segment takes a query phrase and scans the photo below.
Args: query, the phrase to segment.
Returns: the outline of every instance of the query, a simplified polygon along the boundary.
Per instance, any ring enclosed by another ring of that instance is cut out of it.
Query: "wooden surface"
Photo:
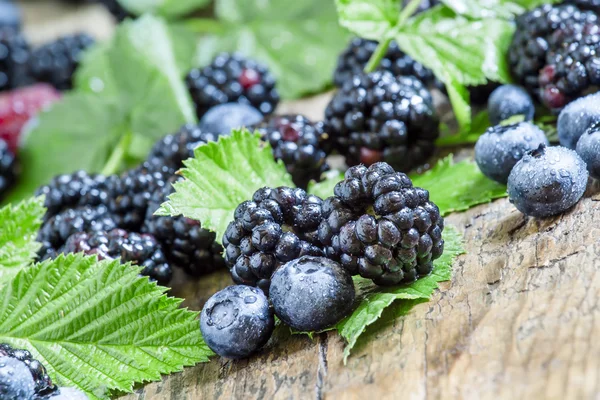
[[[381,328],[369,343],[354,350],[346,366],[342,362],[343,342],[336,333],[321,334],[312,340],[304,336],[291,336],[282,329],[259,354],[249,359],[235,362],[218,358],[149,384],[123,399],[276,399],[480,399],[600,399],[600,313],[597,305],[600,294],[600,206],[600,188],[592,183],[585,197],[570,213],[543,221],[523,217],[505,198],[446,218],[447,222],[456,226],[465,236],[467,254],[459,257],[454,266],[454,275],[429,302],[416,306],[409,315]],[[50,37],[57,32],[72,31],[78,26],[91,26],[101,32],[98,36],[110,35],[110,28],[95,26],[111,20],[102,10],[86,8],[77,14],[59,13],[57,30],[42,22],[45,13],[27,6],[28,35],[36,40]],[[186,297],[185,305],[197,310],[214,291],[231,283],[227,273],[217,273],[196,282],[178,276],[173,294]],[[324,94],[314,99],[285,104],[281,110],[288,112],[301,111],[317,119],[328,99]],[[89,25],[73,15],[85,14]],[[78,21],[77,25],[65,25],[65,21]]]

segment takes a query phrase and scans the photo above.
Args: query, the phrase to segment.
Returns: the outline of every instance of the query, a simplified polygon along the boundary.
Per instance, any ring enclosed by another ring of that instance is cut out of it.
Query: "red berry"
[[[57,90],[50,85],[46,84],[37,84],[31,86],[11,91],[0,95],[0,138],[6,141],[11,151],[16,152],[22,130],[25,124],[41,110],[60,99],[61,95]]]
[[[241,74],[239,78],[239,82],[244,89],[247,90],[253,86],[260,83],[261,79],[260,74],[256,70],[252,69],[244,69]]]

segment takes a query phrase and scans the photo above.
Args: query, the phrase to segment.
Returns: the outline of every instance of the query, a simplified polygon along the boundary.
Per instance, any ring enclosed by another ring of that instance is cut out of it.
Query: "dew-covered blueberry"
[[[228,135],[234,129],[253,126],[259,123],[263,120],[263,114],[255,108],[247,104],[235,103],[227,103],[212,107],[207,111],[201,119],[199,125],[201,131],[210,133]]]
[[[508,194],[510,200],[518,210],[527,215],[541,218],[559,214],[564,212],[575,205],[582,197],[586,189],[588,174],[584,161],[579,157],[575,151],[562,147],[546,147],[540,144],[540,147],[527,153],[514,167],[508,179]]]
[[[253,287],[242,285],[236,285],[227,287],[213,295],[205,304],[201,314],[200,323],[200,328],[205,341],[210,348],[220,356],[234,359],[247,357],[265,345],[271,336],[274,328],[274,318],[273,313],[269,306],[268,300],[261,290]]]
[[[289,326],[300,331],[320,331],[335,324],[351,312],[355,296],[355,291],[352,279],[348,272],[338,263],[324,257],[305,256],[282,265],[271,278],[270,298],[276,315]]]
[[[595,123],[600,121],[600,93],[596,93],[578,99],[570,103],[563,109],[559,115],[557,125],[557,130],[560,144],[566,148],[575,149],[578,141],[581,136],[585,132]]]
[[[490,96],[488,102],[488,111],[490,121],[494,126],[511,117],[518,115],[523,115],[525,121],[529,121],[533,119],[535,108],[531,96],[522,88],[515,85],[502,85],[494,90]]]
[[[34,395],[35,383],[32,375],[25,363],[15,358],[6,356],[4,357],[0,357],[0,399],[32,399]]]
[[[577,144],[576,151],[586,164],[589,173],[593,178],[600,179],[600,123],[596,123],[589,128],[580,138]]]
[[[504,126],[500,125],[489,128],[478,140],[475,147],[475,159],[482,173],[491,179],[502,183],[506,183],[511,170],[522,157],[528,151],[538,148],[540,144],[548,144],[548,141],[543,131],[531,122],[522,122],[517,124]]]

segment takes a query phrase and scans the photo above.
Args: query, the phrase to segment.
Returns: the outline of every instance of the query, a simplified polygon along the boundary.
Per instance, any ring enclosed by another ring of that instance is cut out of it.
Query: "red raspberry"
[[[30,86],[10,91],[0,95],[0,138],[6,141],[10,149],[14,153],[17,151],[20,135],[24,126],[29,119],[37,115],[38,112],[60,99],[61,95],[57,90],[50,85],[46,84],[37,84]]]

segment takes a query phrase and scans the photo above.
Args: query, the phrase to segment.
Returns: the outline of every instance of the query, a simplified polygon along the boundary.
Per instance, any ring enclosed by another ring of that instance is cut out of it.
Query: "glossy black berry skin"
[[[272,274],[280,266],[287,262],[305,255],[322,256],[323,252],[319,246],[317,229],[321,220],[321,199],[313,195],[309,195],[302,189],[285,187],[271,188],[266,187],[255,191],[252,200],[241,203],[234,212],[234,219],[228,226],[222,240],[225,251],[225,262],[230,269],[234,283],[260,287],[267,295]]]
[[[153,235],[161,244],[168,260],[171,265],[181,267],[189,274],[193,276],[200,276],[225,267],[225,263],[222,255],[223,247],[215,241],[215,233],[202,228],[201,222],[180,216],[174,217],[165,217],[153,215],[163,202],[167,201],[167,196],[174,191],[173,184],[183,178],[174,176],[170,178],[166,185],[154,192],[150,200],[146,218],[141,231]]]
[[[591,127],[598,122],[600,122],[600,93],[596,93],[578,99],[570,103],[563,109],[559,115],[557,125],[557,130],[560,144],[566,148],[575,149],[579,138]]]
[[[221,104],[236,102],[251,105],[265,115],[273,113],[279,101],[279,95],[275,87],[276,80],[267,67],[253,60],[246,58],[239,54],[221,53],[215,57],[211,64],[203,68],[193,69],[186,75],[186,84],[196,107],[198,118],[202,117],[211,107]]]
[[[282,160],[296,185],[301,188],[306,189],[310,180],[319,181],[323,173],[329,169],[326,159],[330,145],[329,136],[322,122],[313,123],[302,115],[283,115],[269,118],[265,123],[257,127],[262,136],[263,140],[269,142],[276,160]]]
[[[334,325],[346,316],[352,311],[355,295],[354,284],[350,274],[338,263],[324,257],[305,256],[289,262],[282,266],[273,274],[270,295],[275,314],[286,324],[299,331],[320,331]]]
[[[370,165],[384,160],[399,171],[407,171],[425,163],[435,149],[434,143],[439,134],[438,121],[430,93],[419,80],[413,77],[394,77],[390,72],[376,72],[368,74],[356,75],[337,92],[327,107],[325,112],[328,131],[336,148],[345,158],[347,164],[351,166],[361,164]]]
[[[61,253],[73,253],[82,252],[88,255],[97,255],[99,259],[113,259],[120,258],[122,263],[127,262],[143,267],[141,274],[155,280],[162,285],[167,285],[172,276],[172,270],[159,243],[152,235],[129,232],[121,229],[114,229],[110,231],[82,232],[71,235],[61,249]]]
[[[28,73],[28,65],[30,54],[30,49],[29,45],[22,34],[16,29],[8,27],[0,27],[0,91],[14,89],[31,83],[32,81]]]
[[[212,132],[218,134],[229,135],[233,129],[238,129],[246,127],[250,127],[260,123],[263,119],[263,114],[251,105],[239,103],[227,103],[214,106],[206,112],[200,121],[199,128],[205,132]]]
[[[86,34],[81,33],[79,34],[71,35],[60,38],[55,41],[37,48],[32,52],[29,63],[30,75],[38,82],[45,82],[50,84],[59,90],[68,90],[72,88],[72,80],[73,74],[80,62],[83,52],[95,43],[94,39],[90,36]]]
[[[5,197],[9,190],[16,182],[19,172],[19,166],[16,157],[9,149],[7,144],[4,140],[0,139],[0,201]]]
[[[26,365],[23,362],[11,357],[3,356],[0,359],[0,399],[32,399],[34,395],[34,381],[30,372]]]
[[[537,149],[529,152],[515,165],[508,179],[508,193],[510,201],[520,211],[526,215],[540,218],[544,218],[563,213],[575,205],[584,194],[588,179],[588,173],[585,162],[572,150],[560,146],[552,147],[546,147],[542,145]]]
[[[29,351],[20,349],[16,349],[7,344],[0,344],[0,358],[6,357],[17,360],[25,364],[31,377],[33,378],[34,387],[33,389],[36,396],[43,396],[52,393],[57,389],[48,375],[45,368],[38,360],[34,359]]]
[[[518,115],[522,115],[525,121],[529,121],[533,119],[535,108],[532,98],[525,90],[518,86],[514,85],[502,85],[493,91],[488,100],[488,108],[489,118],[492,125],[496,125],[509,118]]]
[[[503,126],[499,125],[489,128],[478,140],[475,146],[475,159],[482,173],[491,179],[501,183],[506,183],[513,167],[523,156],[526,152],[538,148],[540,144],[549,145],[548,141],[543,131],[531,122],[524,122],[516,124]]]
[[[236,285],[227,287],[213,295],[206,303],[203,308],[200,319],[200,327],[204,340],[211,349],[220,356],[233,359],[246,358],[264,346],[270,338],[274,328],[274,317],[267,298],[262,291],[256,288],[243,285]]]
[[[580,138],[577,144],[576,151],[581,158],[586,163],[589,174],[596,179],[600,179],[600,123],[596,123],[585,132]]]
[[[345,175],[345,179],[335,186],[334,195],[323,202],[323,220],[319,227],[319,238],[326,251],[327,257],[338,262],[352,275],[360,274],[363,278],[372,279],[377,285],[393,285],[414,280],[433,271],[433,261],[443,254],[444,242],[442,238],[444,223],[438,207],[429,200],[429,194],[426,190],[414,187],[407,175],[397,172],[387,163],[376,163],[367,168],[361,165],[350,168]]]

